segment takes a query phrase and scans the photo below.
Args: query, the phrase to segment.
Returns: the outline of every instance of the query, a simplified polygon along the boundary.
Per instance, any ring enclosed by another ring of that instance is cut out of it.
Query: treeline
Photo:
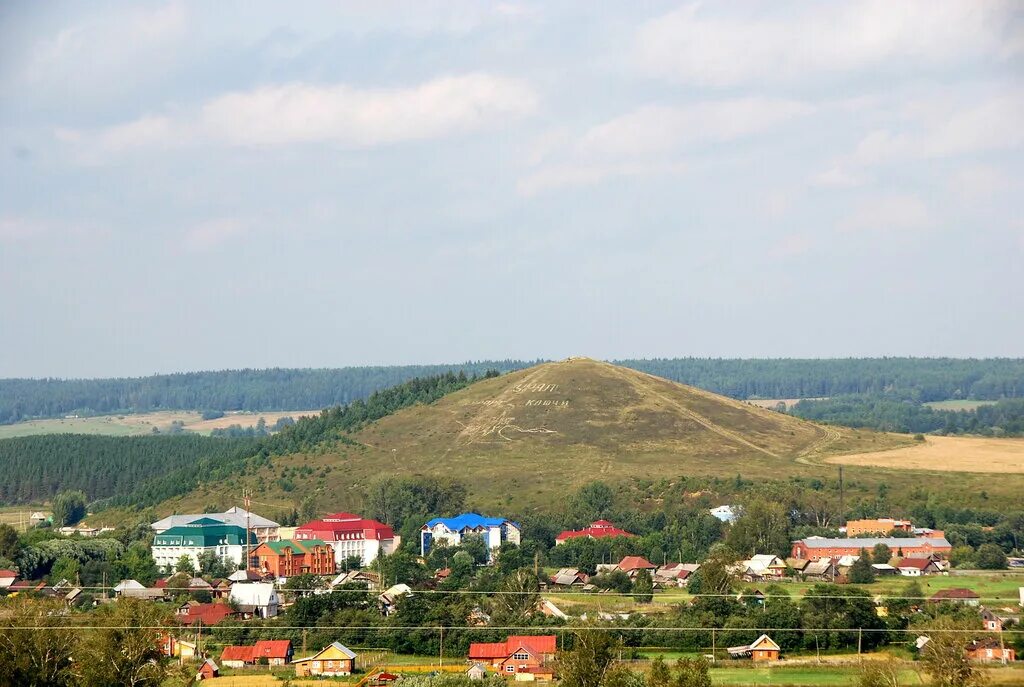
[[[988,436],[1024,436],[1024,399],[1017,398],[1001,400],[991,405],[983,405],[974,410],[957,411],[936,409],[921,403],[878,396],[843,396],[822,400],[803,400],[793,406],[789,412],[802,418],[846,426],[886,431],[913,433],[978,434]]]
[[[49,500],[62,490],[81,490],[92,500],[132,493],[149,480],[173,470],[192,468],[218,455],[235,455],[255,445],[253,441],[208,438],[194,435],[118,437],[94,435],[54,434],[0,440],[0,503],[36,503]]]
[[[488,370],[509,371],[535,364],[529,361],[504,360],[442,365],[352,367],[329,369],[250,369],[180,373],[139,378],[86,379],[0,379],[0,425],[32,418],[60,417],[69,414],[88,415],[173,410],[201,410],[213,417],[215,411],[270,411],[319,409],[367,398],[375,391],[397,385],[415,378],[435,376],[449,372],[482,375]]]
[[[739,399],[808,398],[853,394],[881,394],[922,402],[965,398],[989,400],[1024,396],[1024,359],[886,358],[812,359],[723,359],[680,358],[676,359],[620,360],[615,363]]]
[[[375,391],[419,377],[433,376],[450,371],[478,375],[491,368],[504,372],[530,366],[540,361],[501,360],[442,365],[355,367],[332,369],[280,369],[195,372],[136,378],[81,380],[41,379],[0,379],[0,425],[29,418],[182,409],[210,412],[234,410],[263,411],[324,408],[366,398]],[[1024,359],[879,358],[841,359],[735,359],[681,358],[674,359],[620,360],[618,364],[737,398],[805,398],[857,394],[885,394],[891,397],[922,402],[964,398],[991,400],[1024,396]]]

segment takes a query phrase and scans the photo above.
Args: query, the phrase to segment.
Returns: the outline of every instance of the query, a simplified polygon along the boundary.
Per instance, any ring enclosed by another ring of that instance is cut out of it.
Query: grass
[[[882,452],[856,453],[828,459],[829,463],[949,472],[1000,473],[1024,474],[1024,438],[991,438],[948,436],[926,436],[924,442],[919,442],[915,445]]]
[[[940,401],[927,402],[923,404],[936,410],[957,411],[973,411],[982,406],[994,405],[996,401],[978,400],[946,400]]]
[[[174,422],[182,422],[186,431],[207,435],[215,428],[224,428],[235,424],[245,427],[255,426],[261,416],[270,427],[281,417],[289,416],[296,418],[320,411],[291,411],[253,413],[243,412],[234,412],[213,420],[203,420],[199,411],[164,411],[147,413],[33,420],[0,426],[0,439],[27,436],[62,433],[93,434],[117,436],[149,435],[155,427],[162,432],[168,430]]]

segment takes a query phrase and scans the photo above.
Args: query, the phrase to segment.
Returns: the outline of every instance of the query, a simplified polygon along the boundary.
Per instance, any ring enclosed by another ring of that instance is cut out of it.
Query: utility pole
[[[251,557],[250,532],[250,514],[252,489],[243,489],[243,496],[246,513],[246,529],[245,540],[246,548],[245,569],[248,574],[252,562]]]
[[[844,493],[843,465],[838,465],[839,483],[839,515],[840,527],[845,523]]]
[[[439,650],[439,667],[443,667],[443,624],[439,628],[440,633]]]

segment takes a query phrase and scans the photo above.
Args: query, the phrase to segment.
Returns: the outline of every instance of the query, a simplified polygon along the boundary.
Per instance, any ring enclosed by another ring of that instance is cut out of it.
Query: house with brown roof
[[[226,618],[239,615],[228,604],[220,603],[202,603],[191,605],[186,603],[176,614],[176,621],[189,627],[200,623],[204,626],[216,625]]]
[[[641,570],[646,569],[653,574],[657,567],[642,556],[626,556],[618,563],[617,568],[628,575],[633,580]]]
[[[940,572],[935,562],[929,558],[904,558],[896,563],[895,567],[901,576],[917,577]]]
[[[990,637],[978,640],[973,640],[966,650],[966,653],[969,659],[982,662],[987,662],[1004,661],[1008,662],[1017,660],[1014,648],[1006,645],[995,638]]]
[[[551,576],[550,581],[552,585],[567,587],[581,587],[587,584],[590,576],[576,568],[561,568],[555,575]]]
[[[528,673],[531,669],[544,667],[554,659],[557,647],[557,638],[553,635],[529,636],[509,636],[505,642],[491,643],[471,643],[468,657],[469,663],[481,663],[498,669],[502,674],[513,675],[523,672]]]
[[[748,645],[729,647],[727,651],[731,657],[736,658],[750,657],[753,661],[775,661],[779,660],[781,650],[780,646],[776,643],[766,634],[763,634],[754,641]]]
[[[990,610],[985,608],[980,608],[980,614],[984,629],[988,631],[997,632],[1001,632],[1003,628],[1003,624],[1002,619]]]
[[[951,588],[939,590],[928,599],[931,602],[937,603],[945,601],[972,606],[978,606],[980,603],[980,596],[972,590],[964,588]]]

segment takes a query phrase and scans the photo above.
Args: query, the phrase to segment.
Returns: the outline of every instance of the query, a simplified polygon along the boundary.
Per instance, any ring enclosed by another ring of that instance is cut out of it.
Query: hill
[[[550,507],[569,489],[595,479],[614,481],[677,479],[682,475],[742,476],[775,479],[835,471],[818,465],[818,457],[846,452],[877,450],[908,444],[909,437],[827,427],[615,365],[583,358],[541,365],[476,382],[430,403],[407,407],[354,430],[344,440],[273,458],[254,480],[265,499],[289,505],[295,500],[275,486],[283,477],[332,507],[358,507],[370,483],[383,476],[415,476],[461,480],[481,507],[514,502],[519,508]],[[202,489],[186,498],[164,507],[201,506],[216,497],[217,489]]]

